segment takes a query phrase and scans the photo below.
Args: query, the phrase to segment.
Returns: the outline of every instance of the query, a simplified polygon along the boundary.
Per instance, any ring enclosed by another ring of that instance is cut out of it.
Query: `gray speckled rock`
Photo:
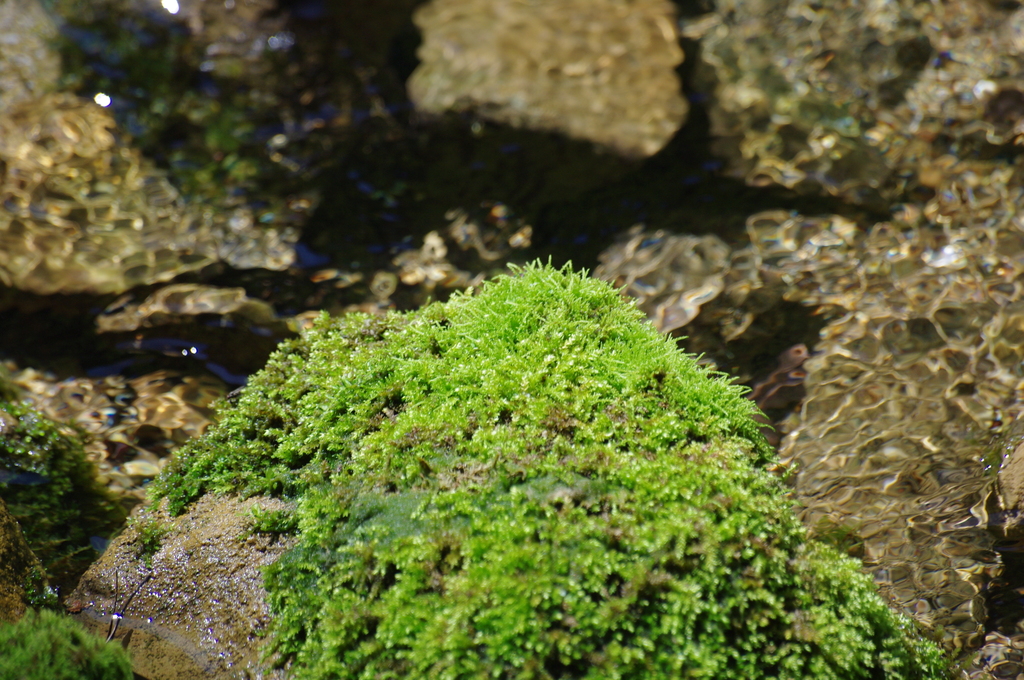
[[[573,137],[592,140],[628,156],[650,156],[662,148],[684,122],[688,110],[675,69],[684,59],[678,40],[674,7],[668,0],[546,0],[542,2],[493,2],[489,0],[435,0],[417,10],[414,19],[424,35],[419,54],[421,64],[407,82],[410,96],[420,110],[433,113],[471,109],[489,119],[525,128],[561,131]]]
[[[177,680],[205,678],[228,678],[243,670],[251,677],[276,678],[283,674],[260,667],[258,645],[259,635],[269,618],[260,568],[273,562],[292,542],[250,532],[252,521],[250,511],[255,504],[271,511],[287,507],[282,501],[263,498],[240,500],[228,497],[207,497],[194,504],[186,514],[172,518],[163,508],[151,508],[134,520],[84,576],[68,600],[68,606],[89,629],[106,636],[114,612],[122,615],[115,638],[124,640],[133,660],[134,671],[150,680]]]

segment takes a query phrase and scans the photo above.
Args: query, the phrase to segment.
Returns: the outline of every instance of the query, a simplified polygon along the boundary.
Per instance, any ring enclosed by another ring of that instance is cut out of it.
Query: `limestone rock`
[[[265,679],[278,676],[258,667],[257,641],[269,618],[260,568],[275,561],[292,541],[250,532],[253,520],[249,512],[255,505],[271,512],[287,506],[283,501],[260,498],[246,499],[208,496],[192,506],[187,514],[173,518],[162,508],[150,508],[135,519],[84,576],[67,603],[87,629],[107,635],[114,612],[121,615],[115,638],[126,639],[134,670],[150,680],[226,678],[243,669]]]
[[[495,3],[488,0],[436,0],[418,10],[413,19],[422,30],[421,63],[408,82],[409,95],[420,110],[434,112],[473,109],[486,118],[520,127],[558,131],[610,147],[627,156],[649,156],[661,149],[684,122],[688,109],[675,69],[684,59],[679,46],[673,6],[668,0],[569,0]]]

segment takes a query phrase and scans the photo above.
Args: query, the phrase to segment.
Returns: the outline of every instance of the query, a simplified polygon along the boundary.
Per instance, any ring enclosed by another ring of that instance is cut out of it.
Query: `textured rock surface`
[[[807,1],[727,0],[700,30],[703,35],[702,54],[715,95],[711,108],[712,132],[725,142],[720,147],[730,155],[734,172],[756,185],[774,184],[829,193],[884,208],[888,201],[900,201],[935,188],[931,163],[950,152],[967,159],[970,152],[1004,144],[1021,133],[1020,88],[1024,80],[1023,11],[1008,3],[962,0],[941,3],[841,1],[823,5]]]
[[[650,156],[662,148],[684,121],[688,110],[675,69],[683,58],[676,31],[674,6],[666,0],[555,0],[547,2],[491,2],[487,0],[435,0],[417,11],[414,19],[424,34],[419,54],[421,64],[407,82],[410,97],[421,111],[474,110],[486,118],[526,128],[553,130],[608,146],[627,156]]]
[[[257,505],[269,512],[287,507],[282,501],[262,498],[244,500],[211,496],[195,504],[186,514],[172,519],[163,508],[150,508],[136,517],[84,576],[67,603],[88,629],[107,635],[113,613],[122,614],[116,638],[123,639],[130,634],[127,643],[135,671],[150,680],[183,680],[187,678],[228,678],[239,672],[249,672],[265,678],[278,677],[277,673],[261,674],[257,647],[269,616],[260,568],[273,562],[291,542],[252,532],[253,524],[251,509]]]
[[[31,551],[22,533],[21,528],[8,511],[5,502],[0,497],[0,625],[17,621],[25,613],[29,594],[25,592],[25,586],[35,581],[40,583],[43,571],[42,565]]]
[[[135,330],[141,327],[148,327],[176,323],[188,318],[205,314],[217,315],[223,319],[223,323],[242,321],[267,325],[272,324],[278,319],[272,305],[261,300],[249,298],[243,288],[224,288],[195,284],[173,284],[164,287],[150,295],[142,303],[125,305],[123,309],[97,317],[97,328],[99,332],[122,332]]]
[[[1024,509],[1024,443],[1016,447],[1003,464],[999,472],[999,487],[1002,505],[1005,509],[1019,513]]]
[[[53,20],[36,0],[3,0],[0,4],[0,113],[20,102],[40,96],[55,85],[60,73],[60,59],[51,43],[55,39],[57,30]]]
[[[289,230],[254,226],[252,214],[244,207],[216,214],[185,202],[168,180],[136,151],[119,143],[113,118],[105,108],[69,95],[57,94],[29,100],[0,115],[0,216],[0,283],[43,294],[84,292],[103,293],[121,291],[136,285],[162,281],[220,260],[240,268],[259,267],[282,270],[294,259],[292,245],[297,235]]]

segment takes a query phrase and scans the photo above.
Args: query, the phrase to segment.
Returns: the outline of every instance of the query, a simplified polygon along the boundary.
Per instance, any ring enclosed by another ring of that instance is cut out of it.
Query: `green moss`
[[[22,585],[26,604],[33,609],[50,609],[57,610],[60,606],[57,591],[49,585],[45,571],[39,565],[30,569]]]
[[[250,534],[292,535],[296,533],[298,529],[297,518],[293,510],[268,510],[256,504],[252,509],[250,515],[251,523]]]
[[[11,514],[21,525],[28,544],[44,566],[51,583],[62,590],[72,586],[97,555],[90,545],[90,536],[108,537],[122,525],[126,513],[116,500],[96,479],[95,466],[87,461],[80,441],[64,427],[19,404],[0,401],[0,428],[4,429],[0,441],[0,495],[6,503]]]
[[[176,512],[205,492],[269,493],[297,498],[298,544],[265,573],[274,619],[271,651],[292,662],[297,678],[672,678],[683,677],[804,678],[938,678],[945,672],[940,653],[883,603],[855,562],[807,539],[778,480],[764,469],[773,455],[752,416],[756,408],[723,376],[711,374],[656,331],[609,285],[563,270],[534,266],[487,284],[482,291],[401,316],[323,318],[307,338],[286,343],[205,438],[186,446],[155,486]]]
[[[163,539],[170,532],[170,527],[155,517],[148,515],[144,515],[138,518],[131,519],[131,524],[135,526],[137,533],[138,556],[147,568],[152,568],[152,558],[160,549]]]
[[[34,612],[30,611],[15,624],[0,624],[0,677],[23,680],[128,680],[133,678],[129,658],[121,646],[90,634],[78,623],[66,616],[49,611]]]

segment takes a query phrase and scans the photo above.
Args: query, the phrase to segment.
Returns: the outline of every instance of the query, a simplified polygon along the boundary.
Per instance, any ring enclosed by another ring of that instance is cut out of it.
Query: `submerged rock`
[[[1024,442],[1015,448],[1002,465],[999,471],[999,483],[1002,506],[1019,517],[1024,511]]]
[[[252,213],[246,207],[216,213],[185,201],[164,175],[134,149],[120,143],[114,118],[101,106],[63,93],[26,101],[0,115],[0,239],[0,283],[42,294],[87,292],[96,293],[119,292],[140,284],[162,281],[220,260],[240,268],[259,267],[282,269],[292,263],[297,233],[289,229],[256,228]]]
[[[839,1],[824,5],[804,0],[727,0],[693,31],[703,36],[701,53],[708,87],[715,93],[709,110],[712,134],[719,138],[718,147],[730,157],[733,172],[755,185],[777,184],[802,190],[822,191],[883,210],[890,203],[932,193],[935,171],[928,166],[944,155],[992,157],[1024,130],[1021,126],[1020,85],[1024,73],[1023,12],[1013,3],[961,0],[944,3]]]
[[[295,544],[265,571],[272,620],[269,649],[299,678],[451,675],[477,677],[522,673],[569,679],[597,674],[629,678],[677,677],[682,673],[748,677],[845,677],[939,678],[944,665],[935,646],[919,640],[906,618],[889,610],[855,562],[807,538],[777,479],[764,468],[773,457],[741,389],[700,367],[648,324],[610,285],[569,272],[535,266],[485,284],[481,291],[406,314],[323,318],[301,339],[287,342],[202,438],[184,447],[154,485],[171,512],[200,508],[225,492],[295,498],[298,506],[264,522],[295,534]],[[179,562],[192,578],[161,597],[178,603],[204,572],[182,551]],[[126,538],[114,551],[131,549]]]
[[[56,24],[37,0],[2,0],[0,4],[0,113],[23,101],[37,97],[56,87],[60,72],[60,58],[52,44],[57,34]]]
[[[254,324],[272,325],[279,320],[272,306],[264,301],[248,297],[243,288],[225,288],[196,284],[172,284],[159,289],[139,304],[127,304],[116,310],[97,317],[97,329],[100,333],[132,331],[141,328],[177,323],[189,317],[209,314],[221,317],[224,324],[243,320]]]
[[[408,81],[409,96],[420,110],[437,114],[449,110],[472,110],[489,119],[519,127],[557,131],[609,147],[626,156],[648,157],[662,148],[684,122],[688,109],[675,68],[684,60],[676,31],[674,6],[666,0],[560,0],[538,3],[494,3],[483,0],[434,0],[417,11],[414,18],[423,33],[423,43],[418,52],[421,63]]]
[[[86,458],[97,466],[98,481],[117,494],[121,504],[142,503],[147,495],[143,485],[159,473],[172,452],[185,441],[200,436],[210,423],[213,403],[229,391],[224,383],[210,376],[190,376],[171,371],[161,370],[130,379],[119,376],[69,378],[64,380],[30,369],[12,373],[11,382],[21,389],[19,397],[44,416],[58,422],[70,424],[81,431]]]

